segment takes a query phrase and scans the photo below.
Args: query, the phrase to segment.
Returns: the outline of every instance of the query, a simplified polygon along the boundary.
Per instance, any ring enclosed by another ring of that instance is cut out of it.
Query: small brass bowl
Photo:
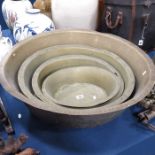
[[[118,92],[120,88],[120,84],[117,75],[106,70],[98,67],[90,66],[77,66],[75,67],[70,67],[62,69],[59,70],[49,75],[44,81],[42,87],[42,91],[44,95],[47,98],[49,105],[51,101],[52,102],[62,105],[70,107],[92,107],[103,103],[109,100],[115,96]]]

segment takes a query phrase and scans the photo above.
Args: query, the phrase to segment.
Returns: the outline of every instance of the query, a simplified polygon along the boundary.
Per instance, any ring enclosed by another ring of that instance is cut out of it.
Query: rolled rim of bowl
[[[2,65],[3,66],[0,66],[2,86],[11,94],[17,98],[28,104],[28,105],[37,109],[43,110],[49,112],[61,114],[72,115],[101,115],[113,112],[116,112],[121,111],[133,105],[137,104],[137,102],[141,101],[150,91],[152,89],[155,82],[155,67],[153,63],[149,57],[147,56],[145,52],[132,43],[120,37],[110,34],[105,34],[97,32],[92,31],[74,30],[56,30],[56,31],[49,33],[37,35],[37,36],[29,38],[25,40],[13,47],[13,49],[7,54],[3,60]],[[16,50],[22,46],[37,39],[40,39],[54,34],[56,35],[62,33],[68,33],[66,34],[74,33],[87,34],[96,36],[101,37],[107,37],[107,38],[117,42],[118,39],[120,43],[122,43],[127,47],[129,47],[135,51],[143,60],[147,62],[148,70],[148,78],[147,82],[141,91],[137,94],[132,97],[132,98],[121,104],[111,106],[107,107],[101,107],[100,110],[92,111],[92,109],[88,109],[87,111],[83,110],[78,111],[80,110],[75,109],[71,111],[67,109],[67,112],[65,109],[61,112],[56,106],[54,110],[53,107],[44,106],[41,101],[38,100],[34,98],[33,100],[30,99],[24,96],[22,93],[9,83],[8,77],[7,77],[5,68],[11,56],[12,57],[15,53],[16,55]]]

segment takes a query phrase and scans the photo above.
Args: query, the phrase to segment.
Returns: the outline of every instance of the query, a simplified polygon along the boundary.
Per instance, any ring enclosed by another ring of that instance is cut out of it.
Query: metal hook
[[[117,26],[123,24],[123,12],[121,11],[119,11],[117,15],[116,20],[115,22],[112,22],[112,8],[111,7],[107,7],[105,20],[106,22],[106,24],[109,29],[113,29],[117,27],[119,27]]]

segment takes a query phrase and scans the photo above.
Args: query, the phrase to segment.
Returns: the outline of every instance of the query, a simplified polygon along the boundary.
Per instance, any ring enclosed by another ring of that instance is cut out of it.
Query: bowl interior
[[[119,84],[117,75],[114,74],[104,69],[98,67],[88,66],[82,66],[78,67],[72,67],[61,69],[49,75],[44,81],[42,87],[43,94],[50,100],[60,104],[61,105],[76,107],[88,107],[97,105],[103,103],[107,101],[116,95],[120,88],[120,84]]]

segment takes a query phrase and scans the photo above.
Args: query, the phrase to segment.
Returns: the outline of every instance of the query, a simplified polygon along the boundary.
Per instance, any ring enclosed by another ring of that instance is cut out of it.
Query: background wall
[[[2,29],[7,29],[7,25],[6,25],[2,15],[1,5],[2,5],[3,0],[0,0],[0,24],[2,27]],[[29,0],[33,3],[35,0]]]

